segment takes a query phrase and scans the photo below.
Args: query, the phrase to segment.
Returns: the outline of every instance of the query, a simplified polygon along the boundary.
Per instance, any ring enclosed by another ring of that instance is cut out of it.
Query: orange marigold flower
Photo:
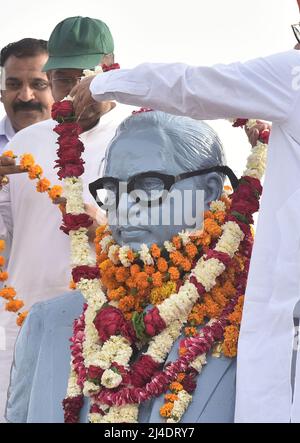
[[[48,188],[49,190],[51,184],[49,180],[45,178],[39,180],[36,186],[37,191],[41,193],[48,191]]]
[[[1,256],[0,257],[0,267],[3,267],[5,263],[6,262],[5,257]]]
[[[21,300],[10,300],[5,306],[5,310],[9,311],[10,312],[16,312],[20,310],[24,305],[24,302]]]
[[[168,270],[169,276],[170,274],[170,278],[172,281],[176,281],[179,280],[180,276],[180,274],[179,270],[175,267],[170,267]]]
[[[225,356],[231,358],[235,357],[237,354],[237,346],[239,334],[239,329],[235,326],[232,325],[225,328],[224,337],[224,341],[222,349]]]
[[[175,394],[167,394],[166,393],[165,398],[166,401],[174,403],[177,399],[178,401],[178,396]]]
[[[172,242],[177,250],[181,249],[182,245],[182,242],[180,237],[179,236],[175,236],[172,238]]]
[[[167,261],[163,258],[159,258],[157,262],[157,267],[159,271],[163,273],[167,271],[168,269],[168,265]]]
[[[170,253],[170,257],[173,262],[175,266],[180,266],[185,259],[185,257],[179,252],[178,251]]]
[[[209,246],[211,242],[211,236],[206,232],[204,232],[200,234],[199,240],[200,244],[202,244],[204,246]]]
[[[161,251],[157,244],[153,244],[150,248],[150,251],[153,258],[159,258],[161,255]]]
[[[197,254],[198,254],[198,250],[196,246],[192,243],[188,243],[186,246],[186,252],[188,256],[190,259],[194,259]]]
[[[139,265],[135,264],[133,265],[131,265],[130,269],[130,273],[132,277],[139,273],[141,269]]]
[[[214,219],[220,224],[224,224],[226,216],[226,213],[223,211],[218,211],[214,213]]]
[[[232,283],[230,281],[226,281],[222,288],[225,296],[229,298],[230,297],[234,296],[236,294],[236,290]]]
[[[57,198],[61,197],[63,190],[63,188],[62,187],[58,185],[54,185],[48,192],[49,197],[53,200],[57,199]]]
[[[35,179],[40,177],[43,172],[43,169],[38,165],[36,164],[30,167],[29,167],[28,171],[28,175],[31,180]]]
[[[23,312],[18,314],[17,320],[16,321],[17,325],[21,327],[24,321],[28,315],[29,311],[25,311]]]
[[[129,250],[127,253],[127,257],[130,262],[133,262],[135,257],[135,256],[132,250]]]
[[[148,275],[144,272],[139,272],[135,277],[136,283],[138,288],[141,289],[146,289],[149,285],[148,279]]]
[[[12,158],[16,158],[16,157],[13,152],[14,151],[9,150],[4,152],[3,151],[2,155],[8,157]]]
[[[133,309],[135,304],[135,300],[133,296],[129,295],[130,296],[126,296],[119,301],[119,306],[118,304],[119,309],[123,311],[123,312],[127,312]]]
[[[5,287],[0,290],[0,297],[1,297],[7,300],[11,300],[16,296],[16,292],[14,288],[12,287]]]
[[[194,327],[186,327],[184,331],[186,336],[193,337],[195,337],[197,334],[198,333],[196,328]]]
[[[5,240],[0,240],[0,251],[1,251],[5,250],[6,244]]]
[[[154,287],[161,287],[163,285],[162,274],[159,272],[157,272],[152,275],[152,282]]]
[[[69,284],[69,287],[71,290],[75,290],[76,288],[76,284],[72,279]]]
[[[129,270],[127,268],[123,267],[119,267],[116,269],[115,276],[116,280],[121,283],[125,282],[129,276]]]
[[[214,219],[214,214],[209,210],[208,210],[204,212],[204,219]]]
[[[150,265],[145,265],[144,270],[148,275],[151,275],[155,273],[155,269],[154,266]]]
[[[101,237],[107,226],[108,225],[102,225],[98,227],[97,226],[96,232],[96,236],[97,236]]]
[[[187,348],[184,347],[180,347],[179,350],[179,355],[180,357],[185,355],[187,352]]]
[[[108,296],[109,300],[113,301],[111,300],[119,301],[123,296],[124,298],[127,292],[126,289],[122,286],[116,289],[113,289],[109,291],[108,292]]]
[[[192,264],[186,257],[186,260],[185,258],[181,264],[182,267],[185,272],[189,272],[191,270]]]
[[[0,281],[2,281],[2,282],[7,280],[8,278],[8,273],[6,272],[0,272]]]
[[[133,316],[133,312],[125,312],[123,313],[125,318],[127,321],[131,321],[131,320]]]
[[[36,163],[35,162],[33,156],[30,154],[24,154],[23,156],[22,154],[20,161],[20,165],[21,169],[27,170],[32,166]]]
[[[167,418],[171,417],[171,413],[173,408],[173,403],[171,402],[169,402],[160,408],[160,415],[163,417]]]
[[[204,222],[204,226],[205,230],[211,237],[215,239],[219,237],[222,233],[222,230],[220,226],[214,221],[210,219],[206,219]]]
[[[181,383],[184,379],[186,377],[185,373],[179,373],[176,379],[177,382]]]
[[[175,392],[176,393],[177,393],[183,390],[183,386],[182,384],[177,382],[172,382],[174,383],[171,383],[169,387],[171,391]]]

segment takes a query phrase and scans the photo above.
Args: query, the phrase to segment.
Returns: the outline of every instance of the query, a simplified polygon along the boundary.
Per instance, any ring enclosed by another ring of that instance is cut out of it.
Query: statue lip
[[[126,227],[123,227],[119,229],[119,231],[122,237],[134,237],[139,235],[144,232],[148,232],[148,230],[142,227],[138,226],[130,226]]]

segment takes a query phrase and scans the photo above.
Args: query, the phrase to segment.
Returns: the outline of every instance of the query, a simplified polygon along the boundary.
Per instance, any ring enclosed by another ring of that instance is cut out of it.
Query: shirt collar
[[[15,134],[15,132],[8,117],[6,116],[1,120],[0,121],[0,136],[3,135],[10,141]]]

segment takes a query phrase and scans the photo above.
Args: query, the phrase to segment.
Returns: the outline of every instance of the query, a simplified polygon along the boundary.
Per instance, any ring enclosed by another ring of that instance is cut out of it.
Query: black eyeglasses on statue
[[[140,202],[148,206],[154,203],[161,204],[174,184],[178,183],[179,181],[213,172],[218,172],[227,175],[230,180],[233,190],[237,188],[239,180],[231,169],[227,166],[216,166],[208,168],[180,174],[176,176],[165,174],[155,171],[151,171],[135,175],[125,182],[114,177],[103,177],[89,184],[89,190],[99,207],[105,206],[113,206],[117,208],[119,204],[120,195],[124,192],[132,195]]]
[[[298,43],[300,43],[300,23],[293,25],[291,25],[293,31]]]

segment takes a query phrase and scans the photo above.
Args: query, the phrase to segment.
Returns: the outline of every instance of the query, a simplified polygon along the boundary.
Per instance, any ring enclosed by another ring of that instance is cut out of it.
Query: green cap
[[[48,44],[49,58],[42,71],[48,71],[54,69],[74,68],[75,69],[92,69],[98,65],[104,55],[113,53],[114,49],[114,42],[110,31],[107,25],[103,22],[97,19],[77,16],[78,17],[69,17],[58,24],[53,31],[50,37]]]

